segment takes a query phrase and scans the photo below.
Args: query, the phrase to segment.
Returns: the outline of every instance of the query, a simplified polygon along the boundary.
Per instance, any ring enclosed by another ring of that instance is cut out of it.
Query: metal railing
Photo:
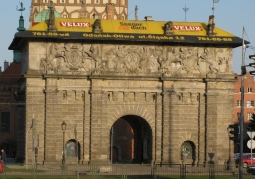
[[[0,177],[8,179],[9,178],[11,179],[17,177],[20,179],[40,179],[44,178],[55,179],[73,179],[77,178],[82,179],[216,179],[220,178],[229,179],[236,179],[237,177],[238,169],[234,167],[226,167],[226,165],[204,165],[170,164],[156,164],[152,165],[140,164],[97,164],[83,165],[79,164],[77,169],[77,165],[65,165],[65,168],[61,165],[36,165],[38,166],[30,165],[10,165],[6,168],[4,173],[0,173]],[[255,176],[248,173],[244,170],[244,179],[250,179],[255,178]]]

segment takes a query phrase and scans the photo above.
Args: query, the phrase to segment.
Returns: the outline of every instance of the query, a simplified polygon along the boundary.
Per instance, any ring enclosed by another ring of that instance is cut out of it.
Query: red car
[[[252,160],[251,158],[251,154],[244,154],[242,158],[243,163],[243,167],[247,167],[249,165],[255,165],[255,154],[252,154]],[[240,157],[235,160],[236,167],[238,167],[239,163]]]

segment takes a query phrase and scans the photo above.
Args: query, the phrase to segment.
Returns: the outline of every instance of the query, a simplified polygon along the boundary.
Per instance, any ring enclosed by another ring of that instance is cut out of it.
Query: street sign
[[[249,140],[247,143],[248,148],[250,149],[254,149],[255,147],[255,140]]]
[[[247,133],[251,139],[253,139],[255,135],[255,131],[247,131]]]

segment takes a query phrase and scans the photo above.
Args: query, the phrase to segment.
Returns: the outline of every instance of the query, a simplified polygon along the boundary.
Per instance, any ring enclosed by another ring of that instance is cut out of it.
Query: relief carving
[[[141,57],[139,64],[139,67],[141,71],[145,73],[158,72],[158,70],[160,66],[160,61],[162,50],[159,48],[154,49],[153,47],[143,47],[140,51],[139,53]]]
[[[232,64],[231,63],[232,49],[220,48],[210,48],[188,47],[170,47],[146,46],[106,45],[101,47],[95,44],[90,45],[74,44],[51,44],[46,57],[40,60],[40,70],[44,72],[49,71],[71,71],[76,72],[77,76],[81,72],[85,72],[94,74],[109,73],[109,72],[113,73],[134,75],[143,74],[154,74],[170,76],[172,75],[187,74],[215,74],[228,72],[231,73]]]
[[[86,72],[87,71],[92,71],[96,69],[97,67],[97,65],[101,60],[99,49],[98,45],[96,45],[92,44],[89,49],[89,51],[84,51],[85,55],[83,56],[85,56],[84,61],[84,66],[83,66]]]
[[[163,74],[173,74],[178,73],[181,68],[180,68],[182,63],[181,62],[180,55],[178,49],[174,47],[168,47],[167,50],[166,54],[166,58],[163,58],[160,63],[160,68]]]
[[[40,61],[40,70],[43,71],[70,71],[68,70],[75,71],[91,71],[96,69],[96,63],[99,59],[100,60],[98,47],[93,45],[92,45],[88,51],[84,51],[83,46],[82,44],[51,44],[49,48],[49,52],[45,59],[43,57]]]
[[[182,70],[186,71],[188,74],[191,73],[195,72],[197,71],[198,61],[197,63],[198,59],[197,49],[199,48],[185,47],[181,47],[180,50],[180,55],[182,63],[181,66],[182,64]]]
[[[217,74],[219,70],[219,61],[216,61],[213,57],[212,50],[207,48],[204,48],[202,52],[198,54],[199,58],[198,65],[199,68],[198,69],[200,73],[215,74]]]
[[[139,70],[139,63],[140,55],[137,53],[135,48],[133,47],[131,47],[128,52],[126,62],[127,67],[127,71],[130,73],[137,73]]]
[[[52,44],[49,49],[49,53],[47,54],[46,58],[42,58],[40,61],[40,67],[41,71],[52,71],[54,70],[54,66],[56,67],[57,65],[57,68],[61,68],[61,64],[60,66],[55,60],[55,64],[54,61],[54,59],[56,59],[60,57],[62,57],[61,51],[64,49],[61,49],[60,45],[56,44]]]
[[[83,50],[82,45],[78,44],[65,44],[65,62],[67,62],[67,66],[66,67],[72,70],[78,70],[78,69],[83,67],[82,50]]]
[[[127,50],[125,46],[115,46],[115,47],[110,49],[110,50],[105,53],[106,57],[106,59],[104,61],[104,68],[111,71],[124,72],[125,72],[125,58],[127,55]]]

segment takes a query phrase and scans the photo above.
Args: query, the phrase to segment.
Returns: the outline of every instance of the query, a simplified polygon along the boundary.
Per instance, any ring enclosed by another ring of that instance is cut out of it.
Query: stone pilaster
[[[156,93],[155,96],[155,132],[154,145],[154,149],[155,147],[153,154],[154,154],[153,158],[154,158],[155,163],[161,163],[162,161],[162,95],[161,95],[158,93]]]
[[[205,154],[206,158],[205,162],[206,164],[209,160],[208,153],[213,153],[215,157],[217,154],[217,145],[215,145],[217,142],[217,128],[218,110],[217,112],[218,97],[219,93],[217,91],[213,91],[215,90],[215,85],[209,82],[207,85],[206,102],[206,110],[205,129],[206,133],[205,134]]]
[[[89,162],[91,156],[90,155],[90,140],[91,122],[90,117],[91,113],[90,101],[90,94],[86,91],[85,90],[84,97],[84,101],[83,118],[83,154],[82,152],[83,158],[83,162],[85,163]]]
[[[171,97],[172,93],[170,92],[165,92],[163,93],[162,94],[162,162],[165,163],[169,163],[170,151],[169,152],[170,146],[170,131],[171,113],[171,108],[172,100],[171,102],[172,95]]]
[[[102,145],[103,141],[103,133],[107,133],[109,136],[109,131],[102,131],[103,121],[102,111],[103,107],[103,91],[97,90],[92,90],[91,92],[90,90],[91,96],[91,133],[90,138],[91,136],[90,144],[91,158],[91,162],[93,163],[97,162],[104,163],[109,162],[109,155],[107,147],[106,147]]]
[[[103,157],[103,161],[109,162],[110,160],[110,147],[104,147],[107,146],[111,146],[110,143],[110,134],[111,128],[108,127],[108,125],[104,125],[108,123],[107,118],[108,120],[107,116],[108,106],[107,107],[108,101],[108,93],[106,92],[102,92],[102,96],[101,103],[102,101],[101,111],[102,109],[101,116],[102,125],[101,128],[101,136],[100,149],[102,152],[103,153],[99,155],[105,155],[100,157]],[[105,158],[106,156],[106,160]]]
[[[46,106],[45,115],[46,117],[44,123],[45,128],[44,129],[45,132],[44,135],[45,140],[44,145],[44,163],[56,163],[57,161],[57,155],[59,155],[60,151],[62,151],[59,146],[62,146],[62,141],[60,140],[60,136],[62,139],[61,123],[64,121],[57,120],[56,114],[57,102],[57,95],[58,91],[54,89],[46,89],[45,92],[46,98],[45,96],[46,102],[45,100]]]
[[[203,163],[202,164],[206,162],[206,158],[205,154],[206,150],[205,145],[205,133],[206,135],[205,126],[205,121],[206,101],[206,97],[204,93],[199,93],[198,96],[198,131],[198,141],[196,153],[197,159],[196,163],[199,164]]]

